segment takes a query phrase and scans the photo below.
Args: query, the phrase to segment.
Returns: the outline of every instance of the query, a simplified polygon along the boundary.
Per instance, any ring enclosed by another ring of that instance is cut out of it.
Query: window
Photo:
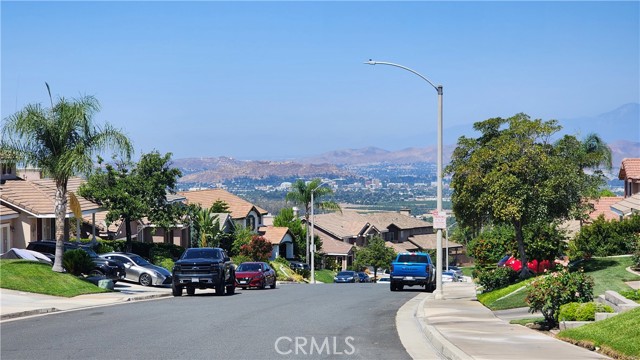
[[[255,217],[251,215],[249,215],[246,220],[246,225],[250,230],[255,231]]]

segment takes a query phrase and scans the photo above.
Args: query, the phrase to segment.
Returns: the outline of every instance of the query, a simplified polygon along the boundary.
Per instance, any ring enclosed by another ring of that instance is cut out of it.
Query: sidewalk
[[[492,312],[476,300],[474,283],[446,283],[444,289],[444,300],[436,300],[433,294],[427,294],[419,305],[416,314],[424,334],[444,357],[454,360],[471,359],[516,359],[520,360],[557,359],[609,359],[602,355],[568,343],[520,325],[513,325],[495,316]]]
[[[115,292],[82,295],[70,298],[60,297],[16,291],[5,289],[0,289],[0,321],[47,313],[85,308],[96,306],[116,304],[131,301],[147,300],[162,297],[171,296],[171,287],[145,287],[132,283],[118,282],[115,286]]]

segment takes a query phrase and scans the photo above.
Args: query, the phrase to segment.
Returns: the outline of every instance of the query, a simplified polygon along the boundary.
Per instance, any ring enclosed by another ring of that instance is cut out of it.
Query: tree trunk
[[[526,278],[530,276],[531,272],[527,266],[528,262],[527,256],[525,251],[523,235],[522,229],[522,225],[521,221],[517,220],[514,223],[515,232],[516,236],[516,240],[518,245],[518,250],[520,257],[522,267],[520,271],[520,278]]]
[[[125,223],[126,235],[126,252],[131,252],[132,250],[132,243],[131,226],[131,222],[128,216],[124,218]]]
[[[305,213],[306,233],[305,235],[306,245],[305,260],[306,264],[310,265],[310,260],[309,256],[310,252],[310,243],[309,222],[309,218],[308,211]],[[308,206],[307,209],[308,210]]]
[[[64,271],[62,263],[64,248],[64,241],[65,235],[64,231],[65,227],[65,221],[67,205],[66,188],[66,182],[56,182],[55,205],[55,228],[56,246],[54,262],[52,270],[56,272],[62,272]]]

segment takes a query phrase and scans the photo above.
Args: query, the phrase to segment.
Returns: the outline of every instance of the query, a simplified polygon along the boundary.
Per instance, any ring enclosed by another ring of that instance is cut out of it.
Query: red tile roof
[[[626,158],[622,160],[622,164],[619,173],[619,179],[623,180],[628,179],[636,180],[640,180],[640,158]]]
[[[290,230],[286,227],[264,226],[259,228],[259,234],[265,238],[269,242],[274,245],[279,245],[285,237]]]
[[[188,204],[193,203],[199,204],[203,207],[209,208],[218,200],[225,202],[228,206],[233,219],[242,219],[247,217],[252,208],[254,208],[261,214],[267,214],[268,212],[237,196],[223,189],[210,189],[208,190],[204,190],[180,192],[177,194],[185,197]]]
[[[595,207],[593,211],[589,213],[589,219],[596,220],[600,215],[604,215],[605,220],[618,220],[620,216],[611,210],[611,206],[620,201],[624,199],[623,197],[602,197],[597,200],[589,202]]]

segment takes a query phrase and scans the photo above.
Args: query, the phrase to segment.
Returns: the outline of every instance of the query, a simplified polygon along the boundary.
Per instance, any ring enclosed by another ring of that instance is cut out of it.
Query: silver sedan
[[[171,273],[167,269],[152,264],[145,259],[138,255],[133,253],[117,252],[109,253],[101,254],[100,256],[107,259],[120,261],[124,264],[126,273],[124,281],[125,280],[136,282],[144,286],[170,284],[172,279]]]

